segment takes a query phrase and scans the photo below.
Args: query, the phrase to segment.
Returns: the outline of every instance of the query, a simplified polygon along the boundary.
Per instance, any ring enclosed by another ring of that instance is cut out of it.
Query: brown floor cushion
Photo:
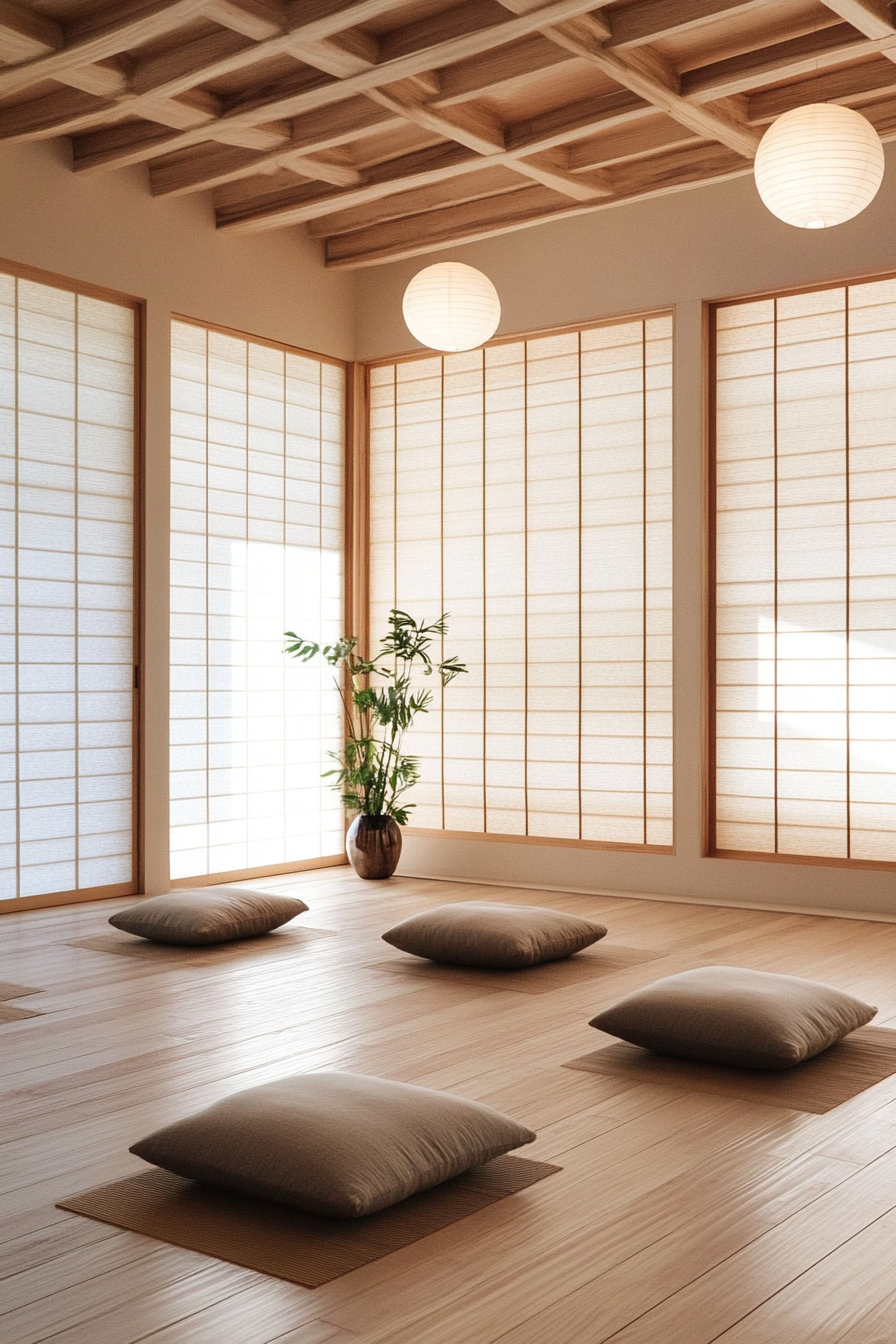
[[[112,916],[108,922],[117,929],[155,942],[193,946],[218,944],[259,936],[281,926],[307,910],[308,906],[300,899],[261,890],[222,886],[221,887],[174,891],[142,901]]]
[[[518,969],[570,956],[604,937],[607,931],[605,927],[589,920],[549,908],[484,902],[464,902],[441,906],[406,919],[382,935],[384,940],[403,951],[438,962],[477,967]]]
[[[812,1057],[870,1021],[878,1010],[831,986],[806,979],[727,966],[711,966],[667,977],[636,991],[594,1017],[589,1025],[636,1045],[661,1053],[750,1068],[775,1069],[790,1067]]]
[[[480,1103],[426,1088],[342,1071],[298,1074],[235,1094],[197,1114],[163,1128],[134,1144],[130,1152],[178,1175],[237,1192],[288,1204],[309,1213],[349,1218],[375,1212],[534,1140],[536,1135],[516,1121]]]

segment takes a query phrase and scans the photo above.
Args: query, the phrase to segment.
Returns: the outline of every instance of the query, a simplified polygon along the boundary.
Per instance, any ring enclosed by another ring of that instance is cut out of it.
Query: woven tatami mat
[[[423,1238],[561,1170],[557,1166],[506,1155],[381,1212],[359,1219],[332,1219],[306,1215],[285,1206],[213,1189],[156,1169],[61,1200],[58,1207],[311,1288],[316,1287]]]
[[[396,956],[368,964],[369,968],[425,977],[441,982],[507,990],[531,994],[541,994],[589,980],[598,979],[601,975],[665,957],[667,952],[611,944],[606,946],[601,942],[590,949],[569,958],[520,969],[488,969],[445,964],[405,955]]]
[[[169,962],[174,964],[217,963],[235,960],[250,954],[266,955],[290,953],[299,950],[304,943],[318,938],[334,936],[334,931],[307,927],[287,932],[274,932],[255,938],[204,946],[182,946],[153,942],[121,932],[113,932],[67,942],[68,946],[127,956],[148,961]]]
[[[684,1091],[706,1092],[772,1106],[818,1114],[826,1113],[896,1072],[896,1030],[865,1026],[825,1051],[795,1067],[781,1070],[758,1070],[705,1063],[656,1054],[627,1043],[614,1044],[565,1063],[566,1068],[626,1078],[635,1083],[652,1083]]]

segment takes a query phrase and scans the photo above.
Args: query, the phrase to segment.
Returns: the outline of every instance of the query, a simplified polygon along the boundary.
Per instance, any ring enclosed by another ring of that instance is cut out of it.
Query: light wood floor
[[[587,1026],[588,1017],[629,989],[689,966],[721,962],[824,979],[880,1005],[878,1024],[896,1023],[896,925],[638,900],[553,894],[407,879],[368,885],[343,868],[256,883],[301,894],[312,909],[300,922],[334,931],[286,957],[261,943],[209,964],[169,965],[73,947],[69,941],[106,933],[107,904],[14,914],[0,919],[0,979],[43,991],[11,1002],[43,1015],[0,1025],[0,1338],[4,1344],[273,1344],[367,1344],[710,1344],[891,1344],[896,1337],[896,1076],[822,1117],[559,1068],[560,1064],[607,1041]],[[563,1172],[420,1242],[313,1292],[56,1210],[55,1199],[144,1168],[127,1150],[138,1137],[235,1090],[304,1069],[360,1070],[452,1091],[493,1104],[539,1131],[524,1155],[557,1162]],[[602,919],[612,942],[661,952],[664,957],[538,994],[441,982],[370,967],[392,954],[378,934],[399,918],[447,900],[478,898],[552,905]]]

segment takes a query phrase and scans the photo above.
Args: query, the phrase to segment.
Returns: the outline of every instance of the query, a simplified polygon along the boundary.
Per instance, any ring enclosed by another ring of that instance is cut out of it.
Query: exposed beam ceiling
[[[198,191],[213,192],[218,228],[239,233],[302,225],[324,243],[327,264],[338,268],[370,265],[747,172],[762,133],[774,116],[810,101],[831,101],[860,109],[887,139],[896,134],[896,22],[884,0],[525,0],[120,0],[0,0],[0,144],[65,135],[72,138],[74,171],[91,174],[145,163],[150,191],[158,198]]]

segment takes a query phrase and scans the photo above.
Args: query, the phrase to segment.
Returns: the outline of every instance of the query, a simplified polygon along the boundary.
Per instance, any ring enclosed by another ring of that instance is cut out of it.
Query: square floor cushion
[[[347,1072],[321,1072],[295,1075],[234,1094],[195,1115],[163,1128],[132,1146],[131,1153],[179,1175],[214,1186],[291,1205],[309,1213],[354,1218],[375,1212],[534,1140],[537,1135],[514,1120],[483,1104],[430,1089]]]
[[[438,962],[483,968],[518,969],[570,956],[604,937],[607,931],[605,927],[586,919],[549,908],[484,902],[464,902],[441,906],[406,919],[382,935],[384,940],[403,951]]]
[[[177,891],[147,899],[113,915],[108,921],[113,927],[146,939],[162,943],[195,946],[218,944],[262,935],[286,923],[309,908],[300,899],[271,892],[237,887],[217,887]]]
[[[877,1009],[829,985],[801,978],[726,966],[710,966],[667,977],[634,992],[591,1019],[590,1026],[654,1052],[749,1068],[778,1069],[790,1067],[821,1052],[872,1019]]]

